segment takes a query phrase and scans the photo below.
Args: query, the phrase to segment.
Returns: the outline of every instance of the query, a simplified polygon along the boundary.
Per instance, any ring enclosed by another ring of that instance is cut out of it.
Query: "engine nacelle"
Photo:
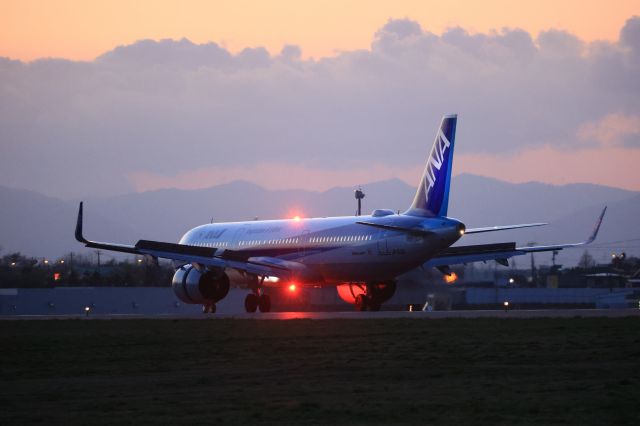
[[[197,304],[214,303],[224,298],[228,293],[230,285],[228,276],[223,272],[218,272],[207,270],[201,272],[190,265],[185,265],[177,270],[173,276],[172,287],[177,297],[183,302],[191,304]]]
[[[395,282],[386,282],[382,283],[377,283],[368,285],[364,283],[347,283],[339,285],[336,288],[341,299],[350,304],[354,304],[355,300],[358,295],[364,295],[376,299],[379,303],[383,303],[390,299],[394,295],[396,288]]]

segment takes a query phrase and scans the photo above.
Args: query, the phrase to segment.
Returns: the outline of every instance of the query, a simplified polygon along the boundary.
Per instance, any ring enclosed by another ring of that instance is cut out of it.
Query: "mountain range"
[[[636,220],[640,215],[640,193],[616,188],[587,184],[552,185],[533,182],[516,184],[468,174],[460,174],[452,180],[449,216],[462,220],[468,228],[473,227],[533,222],[549,222],[546,227],[467,236],[459,244],[516,241],[519,245],[581,241],[590,233],[599,211],[608,204],[608,210],[598,240],[588,249],[598,262],[605,262],[612,252],[626,250],[628,254],[640,254],[640,234]],[[315,217],[353,215],[355,210],[354,187],[340,187],[321,192],[301,190],[268,190],[252,183],[238,181],[199,190],[166,189],[111,197],[85,199],[85,235],[91,239],[132,244],[140,238],[175,242],[190,228],[213,220],[217,222],[302,216]],[[61,200],[33,192],[0,186],[0,246],[3,254],[18,251],[31,256],[55,258],[70,252],[89,252],[72,238],[79,200]],[[398,179],[364,184],[363,214],[377,207],[403,211],[409,206],[416,188]],[[562,251],[557,262],[574,265],[585,250]],[[539,255],[541,263],[550,262],[550,255]]]

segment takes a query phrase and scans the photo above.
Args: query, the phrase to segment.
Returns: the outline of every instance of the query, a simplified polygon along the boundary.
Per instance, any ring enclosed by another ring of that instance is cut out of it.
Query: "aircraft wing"
[[[463,246],[451,247],[441,252],[435,257],[426,262],[423,266],[430,267],[440,267],[458,264],[462,264],[481,261],[494,260],[504,265],[508,265],[508,259],[515,256],[524,255],[532,252],[559,251],[563,249],[587,245],[593,242],[597,236],[607,208],[605,206],[596,222],[593,230],[590,236],[584,241],[577,243],[520,247],[516,247],[515,242],[491,244]]]
[[[311,282],[318,279],[306,266],[298,262],[289,261],[270,257],[250,257],[244,253],[233,250],[195,246],[148,240],[140,240],[134,245],[128,245],[100,242],[88,240],[83,236],[83,203],[81,202],[79,208],[75,234],[76,240],[85,244],[86,247],[133,254],[155,258],[162,258],[197,265],[204,265],[223,269],[231,268],[260,276],[277,277],[283,279],[296,279],[302,283],[306,281]]]
[[[445,250],[426,262],[423,266],[430,267],[440,267],[458,264],[463,264],[481,261],[495,260],[505,264],[510,257],[526,254],[518,251],[514,242],[506,243],[475,245],[452,247]]]

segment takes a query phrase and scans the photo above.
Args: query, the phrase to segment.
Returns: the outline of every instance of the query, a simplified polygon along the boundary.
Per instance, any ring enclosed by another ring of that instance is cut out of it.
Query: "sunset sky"
[[[419,176],[441,115],[458,111],[460,117],[454,174],[468,172],[514,182],[539,181],[557,184],[587,182],[640,190],[640,1],[461,1],[455,2],[387,1],[153,1],[4,1],[0,3],[0,185],[28,189],[63,198],[116,194],[169,187],[200,188],[239,179],[253,181],[271,189],[296,188],[319,190],[397,177],[413,184]]]
[[[251,1],[243,0],[218,1],[116,0],[96,2],[83,0],[3,0],[0,16],[0,55],[22,60],[31,60],[44,57],[59,57],[76,60],[90,60],[118,45],[129,44],[141,39],[186,38],[195,43],[216,42],[234,53],[246,47],[264,46],[272,53],[278,53],[284,44],[295,44],[301,46],[304,58],[329,56],[339,51],[369,48],[372,34],[390,18],[410,18],[432,32],[440,33],[449,27],[461,26],[471,32],[484,32],[505,27],[521,28],[532,34],[551,28],[566,30],[584,40],[616,40],[621,27],[630,16],[640,13],[640,3],[634,0],[589,1],[579,0],[543,0],[518,2],[507,0],[465,0],[453,2],[414,0],[407,1],[355,0],[302,1],[294,0]]]

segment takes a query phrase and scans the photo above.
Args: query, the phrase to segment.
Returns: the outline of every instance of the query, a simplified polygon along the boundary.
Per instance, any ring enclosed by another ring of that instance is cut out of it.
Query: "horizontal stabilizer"
[[[369,226],[383,229],[414,234],[423,235],[431,235],[434,233],[431,231],[420,228],[411,228],[403,227],[392,225],[381,224],[368,222],[358,221],[357,224]]]
[[[494,226],[488,227],[474,228],[466,229],[465,234],[472,234],[479,233],[492,232],[506,230],[524,228],[535,227],[547,225],[547,223],[532,223],[528,224],[523,224],[500,226]]]

